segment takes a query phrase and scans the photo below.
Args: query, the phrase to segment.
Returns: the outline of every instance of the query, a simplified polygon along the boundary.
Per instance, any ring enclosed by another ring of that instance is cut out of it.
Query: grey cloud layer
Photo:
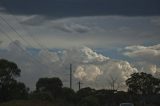
[[[44,0],[46,1],[42,0],[17,0],[1,0],[1,6],[5,7],[7,9],[12,10],[14,14],[21,15],[43,15],[49,18],[56,18],[82,16],[89,16],[108,15],[116,15],[135,16],[147,16],[160,15],[160,9],[159,4],[160,6],[160,1],[158,0]]]
[[[159,33],[160,35],[159,27],[155,21],[156,20],[160,19],[160,17],[133,17],[111,16],[104,16],[86,17],[68,18],[53,20],[46,20],[46,18],[42,16],[37,15],[27,16],[17,16],[18,22],[15,19],[15,17],[6,14],[2,14],[7,20],[10,24],[15,26],[14,28],[27,40],[36,48],[39,48],[35,44],[32,38],[34,38],[43,45],[44,45],[49,48],[63,48],[77,46],[81,46],[85,45],[97,48],[120,47],[126,45],[144,44],[152,42],[156,44],[157,43],[159,43],[159,38],[160,40]],[[14,32],[8,29],[5,24],[3,24],[3,28],[5,32],[12,36],[13,39],[21,40],[24,44],[24,41],[18,38],[16,36]],[[1,34],[3,42],[2,45],[3,45],[7,46],[5,37]],[[32,34],[31,36],[28,34]],[[22,28],[25,27],[25,29]]]

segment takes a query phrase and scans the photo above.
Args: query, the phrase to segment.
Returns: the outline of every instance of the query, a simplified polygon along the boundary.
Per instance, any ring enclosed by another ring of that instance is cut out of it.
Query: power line
[[[37,59],[30,54],[30,53],[25,50],[23,50],[25,49],[16,43],[13,44],[15,45],[19,48],[24,52],[28,54],[28,56],[32,57],[31,60],[33,62],[35,62],[41,64],[47,68],[49,68],[49,69],[51,68],[47,65],[42,63]],[[8,37],[6,38],[13,42],[15,41],[5,32],[0,28],[0,32],[6,37]],[[58,74],[56,76],[60,73],[54,71],[54,74]],[[51,69],[50,71],[52,71]],[[1,24],[1,23],[0,22],[0,24]],[[34,59],[33,60],[33,58],[34,58]],[[62,78],[62,80],[63,80],[63,79]],[[65,79],[65,81],[66,81],[66,80]]]
[[[14,40],[6,33],[0,28],[0,32],[4,35],[6,36],[4,37],[7,37],[10,41],[14,42]],[[16,43],[13,44],[15,45],[19,48],[24,52],[28,54],[28,55],[32,57],[32,55],[25,50],[23,49],[25,48],[23,48],[19,45]]]
[[[11,15],[17,22],[26,33],[27,31],[27,35],[29,35],[32,39],[32,41],[33,39],[35,43],[43,50],[47,50],[49,49],[39,43],[36,39],[35,41],[35,38],[34,38],[32,33],[27,30],[24,30],[27,28],[25,27],[18,21],[17,17],[12,15],[13,13],[13,11],[12,10],[8,8],[8,11]],[[12,25],[10,25],[1,15],[1,19],[14,31],[18,36],[19,37],[29,45],[27,46],[31,46],[30,47],[34,48],[28,41],[24,39],[22,35],[17,31],[16,30]],[[42,56],[48,60],[48,56],[47,58],[46,55],[42,54]],[[2,3],[6,6],[4,2],[5,1],[0,2]]]
[[[44,64],[39,60],[35,57],[31,55],[28,51],[24,50],[25,49],[16,43],[13,44],[15,45],[25,53],[27,53],[27,55],[31,57],[31,61],[34,62],[41,64],[44,66],[45,66],[50,69],[51,72],[53,70],[51,69],[50,68],[47,64]],[[10,41],[14,42],[14,40],[4,31],[0,28],[1,33],[4,35],[6,36],[4,37],[7,37]],[[57,75],[57,72],[56,73]]]
[[[16,33],[17,36],[18,34],[18,38],[19,37],[24,41],[30,46],[32,47],[29,42],[24,39],[21,34],[18,33],[14,27],[11,27],[13,26],[9,24],[6,19],[4,19],[0,14],[0,19],[6,23],[9,27],[10,29]],[[28,55],[36,59],[37,62],[42,64],[48,66],[49,69],[51,67],[46,64],[41,63],[41,61],[40,61],[34,57],[29,53],[26,51],[20,46],[16,44],[17,48],[18,47],[25,52],[27,52]],[[14,42],[10,36],[3,31],[3,33],[1,29],[1,32],[7,36],[12,42]],[[46,58],[46,57],[45,56],[45,58]],[[52,69],[51,68],[51,70],[52,70]]]
[[[19,22],[17,18],[17,17],[12,15],[13,14],[12,9],[11,11],[8,7],[8,12],[9,12],[14,19],[15,17],[15,19],[17,22],[21,27],[24,31],[28,33],[27,35],[28,35],[32,38],[33,38],[34,41],[41,49],[45,50],[49,49],[47,48],[42,45],[36,40],[35,39],[33,36],[33,34],[27,30],[24,30],[27,28],[25,27],[20,23]],[[10,23],[4,18],[2,18],[4,17],[0,15],[1,20],[5,22],[9,27],[11,30],[15,32],[18,37],[19,37],[24,41],[31,47],[34,47],[25,39],[24,38]],[[46,66],[48,66],[49,69],[51,67],[46,64],[41,63],[39,60],[34,57],[29,53],[27,53],[28,55],[36,59],[36,63],[37,62]],[[5,36],[6,34],[8,39],[9,38],[13,43],[13,40],[9,35],[4,32],[3,33],[1,29],[1,31]],[[70,86],[72,89],[72,72],[70,72],[71,76],[70,74]],[[20,46],[16,44],[16,46],[23,50],[24,52],[28,52],[26,51]],[[46,56],[44,55],[42,56],[46,58]],[[70,70],[73,70],[71,68],[70,66]],[[56,74],[59,74],[57,71]]]
[[[21,36],[22,35],[18,33],[15,29],[15,28],[10,25],[6,20],[7,19],[5,19],[0,15],[1,20],[5,22],[9,27],[9,28],[15,32],[16,34],[17,36],[18,34],[18,38],[19,37],[29,45],[31,45]]]
[[[10,14],[14,19],[15,17],[15,19],[17,22],[21,27],[24,31],[28,33],[27,35],[29,35],[32,39],[32,41],[33,39],[35,43],[41,48],[45,50],[48,48],[46,47],[45,46],[40,44],[35,38],[32,33],[28,31],[28,28],[24,27],[19,21],[16,16],[12,15],[15,13],[8,7],[7,9]],[[2,0],[2,2],[1,3],[7,7],[7,6],[4,0]],[[21,35],[21,37],[22,37],[22,36]]]
[[[38,63],[42,64],[44,66],[45,65],[46,66],[46,64],[44,64],[40,63],[41,62],[34,57],[28,52],[25,50],[23,50],[25,49],[16,43],[13,44],[15,45],[19,48],[24,52],[27,53],[31,58],[32,56],[31,61],[33,62],[37,61],[35,62]],[[0,28],[0,32],[6,37],[8,37],[6,38],[13,42],[15,41],[4,31]],[[58,72],[54,72],[54,74],[60,74]],[[49,68],[51,67],[46,67],[48,68]],[[1,22],[0,24],[1,26]],[[34,59],[33,60],[33,58],[34,58]]]

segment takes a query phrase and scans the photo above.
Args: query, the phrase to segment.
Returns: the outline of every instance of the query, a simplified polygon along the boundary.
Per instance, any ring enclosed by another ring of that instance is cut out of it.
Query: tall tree
[[[110,75],[108,79],[108,83],[111,90],[118,90],[122,85],[122,83],[120,83],[118,76],[116,76]]]
[[[15,62],[11,62],[9,61],[4,59],[0,59],[0,83],[4,83],[15,78],[15,77],[19,77],[20,75],[21,70],[18,68],[17,64],[13,63]]]
[[[53,95],[55,99],[60,95],[61,95],[62,91],[62,86],[63,86],[62,82],[59,78],[53,77],[55,78],[40,78],[36,84],[36,88],[38,92],[49,92]]]
[[[133,73],[131,76],[131,77],[126,80],[126,83],[128,87],[128,91],[134,94],[150,95],[158,93],[160,90],[160,79],[158,79],[154,77],[150,74],[149,74],[142,72],[140,73]]]
[[[63,88],[62,89],[62,93],[63,97],[62,98],[67,101],[70,102],[74,103],[73,102],[75,103],[77,98],[76,99],[76,94],[73,89],[65,87]]]
[[[87,88],[83,88],[78,91],[77,91],[76,95],[77,95],[79,99],[81,99],[88,96],[93,95],[95,93],[95,89],[89,88],[91,87],[85,87]]]
[[[18,68],[17,64],[14,63],[4,59],[0,59],[0,101],[7,101],[13,99],[22,98],[20,97],[25,97],[27,95],[28,91],[28,90],[24,84],[16,81],[15,78],[20,76],[20,74],[21,70]]]

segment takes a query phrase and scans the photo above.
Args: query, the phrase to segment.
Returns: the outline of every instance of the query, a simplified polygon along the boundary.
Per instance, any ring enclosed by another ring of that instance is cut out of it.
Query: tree
[[[9,60],[1,59],[0,60],[0,83],[5,83],[9,81],[14,79],[15,77],[19,77],[20,75],[21,70],[19,69],[17,65],[13,62],[7,61]]]
[[[76,94],[73,89],[65,87],[63,88],[62,89],[62,94],[64,99],[69,102],[75,102],[76,100]]]
[[[82,99],[78,104],[78,106],[100,106],[98,99],[94,96],[90,95],[92,96],[88,96]]]
[[[3,90],[2,95],[3,93],[3,97],[7,98],[8,100],[17,99],[27,99],[28,98],[28,94],[29,88],[26,87],[24,83],[18,82],[16,80],[12,81],[12,83],[8,84],[7,84],[4,86],[2,92]]]
[[[49,101],[53,101],[54,98],[53,97],[50,92],[42,92],[34,91],[30,93],[30,99],[32,100],[36,100]]]
[[[38,92],[49,92],[53,95],[55,99],[59,96],[61,95],[62,91],[62,86],[63,86],[62,82],[59,78],[53,77],[55,78],[40,78],[36,84],[36,88]]]
[[[118,78],[118,76],[116,76],[110,75],[108,79],[108,83],[110,87],[111,90],[118,90],[122,84],[122,82],[121,84]]]
[[[28,88],[26,88],[25,84],[20,82],[17,82],[15,79],[15,78],[20,76],[20,74],[21,70],[18,68],[17,64],[14,63],[4,59],[0,59],[0,100],[3,101],[7,101],[13,99],[23,98],[27,96],[28,92]]]
[[[89,87],[85,87],[87,88],[83,88],[78,91],[76,92],[78,93],[76,93],[79,98],[81,99],[88,96],[93,95],[95,92],[95,90]]]
[[[107,104],[108,105],[112,104],[113,102],[113,98],[115,94],[115,90],[99,89],[101,90],[96,90],[95,94],[99,101],[101,106],[103,106]],[[114,100],[114,102],[115,102],[115,101]]]
[[[139,73],[133,73],[130,78],[129,77],[126,81],[127,87],[128,85],[128,90],[130,93],[137,94],[148,95],[157,94],[160,90],[160,79],[154,78],[151,74],[147,74],[143,72]]]

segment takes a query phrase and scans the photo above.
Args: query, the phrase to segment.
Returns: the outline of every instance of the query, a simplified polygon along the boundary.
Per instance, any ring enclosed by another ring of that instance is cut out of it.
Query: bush
[[[80,101],[81,102],[77,105],[80,106],[100,106],[99,103],[98,99],[96,97],[92,96],[87,96],[89,97],[86,97]]]
[[[65,87],[63,88],[62,89],[62,97],[65,101],[73,103],[75,103],[76,99],[76,95],[73,89],[72,89]]]
[[[50,92],[34,92],[30,94],[30,99],[33,100],[37,100],[50,101],[54,101],[54,99]]]

